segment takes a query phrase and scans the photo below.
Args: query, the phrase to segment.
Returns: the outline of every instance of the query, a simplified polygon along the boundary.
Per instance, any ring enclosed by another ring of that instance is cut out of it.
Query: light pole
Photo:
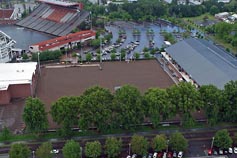
[[[130,152],[131,148],[130,150],[131,146],[131,143],[129,143],[129,154],[130,156]]]
[[[211,150],[213,147],[215,137],[212,137]]]
[[[33,152],[33,158],[35,158],[35,153],[34,155],[35,151],[33,149],[32,154]]]
[[[39,57],[40,53],[38,51],[38,64],[39,70],[39,74],[41,77],[41,73],[40,62],[40,58]]]
[[[168,138],[167,142],[167,146],[166,153],[168,152],[169,140]]]
[[[102,39],[101,41],[102,36],[101,35],[99,36],[100,42],[100,64],[99,69],[102,70]]]
[[[84,148],[80,147],[81,154],[81,158],[82,158],[82,155],[83,149]]]

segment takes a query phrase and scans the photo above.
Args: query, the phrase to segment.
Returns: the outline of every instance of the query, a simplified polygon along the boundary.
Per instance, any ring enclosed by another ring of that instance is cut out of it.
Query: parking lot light
[[[168,153],[169,140],[168,138],[167,143],[167,147],[166,152]]]
[[[213,147],[215,137],[212,137],[211,150]]]
[[[129,143],[129,154],[130,156],[131,144],[131,143]]]

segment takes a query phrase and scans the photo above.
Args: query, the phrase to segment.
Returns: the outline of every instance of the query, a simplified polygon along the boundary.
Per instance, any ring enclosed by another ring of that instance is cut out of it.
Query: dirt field
[[[102,70],[99,69],[99,67],[81,67],[59,68],[41,68],[41,77],[38,83],[36,95],[45,103],[47,107],[46,110],[49,111],[50,109],[50,104],[55,101],[59,98],[63,96],[81,95],[87,88],[97,85],[108,88],[114,93],[114,87],[119,86],[126,84],[130,84],[135,86],[139,88],[143,92],[152,87],[156,87],[165,88],[170,86],[174,84],[171,78],[165,73],[156,60],[145,61],[133,61],[129,63],[125,62],[106,62],[102,63]],[[50,118],[49,121],[52,128],[52,122]]]
[[[156,87],[165,88],[170,86],[174,84],[170,77],[165,73],[156,60],[149,61],[135,61],[129,63],[123,62],[108,62],[102,63],[102,71],[97,67],[81,67],[59,68],[41,68],[42,74],[41,78],[39,81],[36,95],[43,100],[48,105],[57,100],[60,96],[80,95],[88,88],[97,85],[108,88],[114,93],[114,87],[119,86],[126,84],[130,84],[135,86],[139,88],[143,92],[152,87]]]

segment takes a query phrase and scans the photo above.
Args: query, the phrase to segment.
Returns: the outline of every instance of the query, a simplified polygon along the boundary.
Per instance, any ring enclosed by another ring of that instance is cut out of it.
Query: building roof
[[[37,46],[37,45],[39,46],[39,50],[42,51],[50,49],[56,47],[66,44],[68,44],[70,42],[79,41],[77,40],[85,39],[89,37],[95,36],[97,34],[94,31],[90,30],[85,30],[87,31],[82,31],[75,33],[70,34],[63,36],[48,40],[31,45],[33,46]]]
[[[57,5],[67,7],[75,6],[79,6],[79,3],[74,2],[70,2],[55,0],[38,0],[36,1],[41,2],[49,4]]]
[[[0,63],[0,90],[7,90],[9,85],[16,84],[27,84],[31,83],[33,74],[34,74],[36,69],[37,63],[35,62],[28,62],[26,63]]]
[[[0,19],[10,19],[14,11],[14,9],[0,9]]]
[[[220,48],[208,41],[201,39],[191,38],[184,40],[173,45],[167,48],[166,51],[193,79],[200,85],[207,85],[212,84],[216,86],[221,89],[223,89],[225,84],[231,80],[237,80],[237,59],[226,52]]]

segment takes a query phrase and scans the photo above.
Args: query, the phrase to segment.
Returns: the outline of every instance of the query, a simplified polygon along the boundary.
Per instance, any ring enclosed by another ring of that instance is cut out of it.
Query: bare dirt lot
[[[166,88],[174,84],[170,77],[165,73],[156,60],[152,60],[148,61],[134,61],[129,63],[125,62],[106,62],[102,63],[102,70],[95,66],[93,67],[81,67],[59,68],[41,68],[42,74],[40,81],[39,79],[36,95],[43,100],[45,104],[50,104],[55,101],[62,96],[80,95],[88,88],[97,85],[108,88],[113,92],[115,87],[120,86],[127,84],[133,85],[139,88],[140,91],[143,92],[149,88],[154,87]]]
[[[59,68],[41,68],[41,77],[39,80],[36,93],[36,96],[40,98],[46,105],[46,110],[49,111],[50,109],[50,104],[55,101],[59,98],[63,96],[71,96],[80,95],[88,88],[97,85],[108,88],[113,92],[115,87],[124,85],[129,84],[138,87],[141,92],[145,92],[148,88],[155,87],[166,88],[174,84],[172,80],[163,70],[159,64],[156,60],[145,60],[141,61],[133,61],[128,63],[123,61],[124,62],[106,62],[102,63],[102,71],[97,66],[91,67],[81,67]],[[51,119],[49,120],[52,129],[54,126]]]

